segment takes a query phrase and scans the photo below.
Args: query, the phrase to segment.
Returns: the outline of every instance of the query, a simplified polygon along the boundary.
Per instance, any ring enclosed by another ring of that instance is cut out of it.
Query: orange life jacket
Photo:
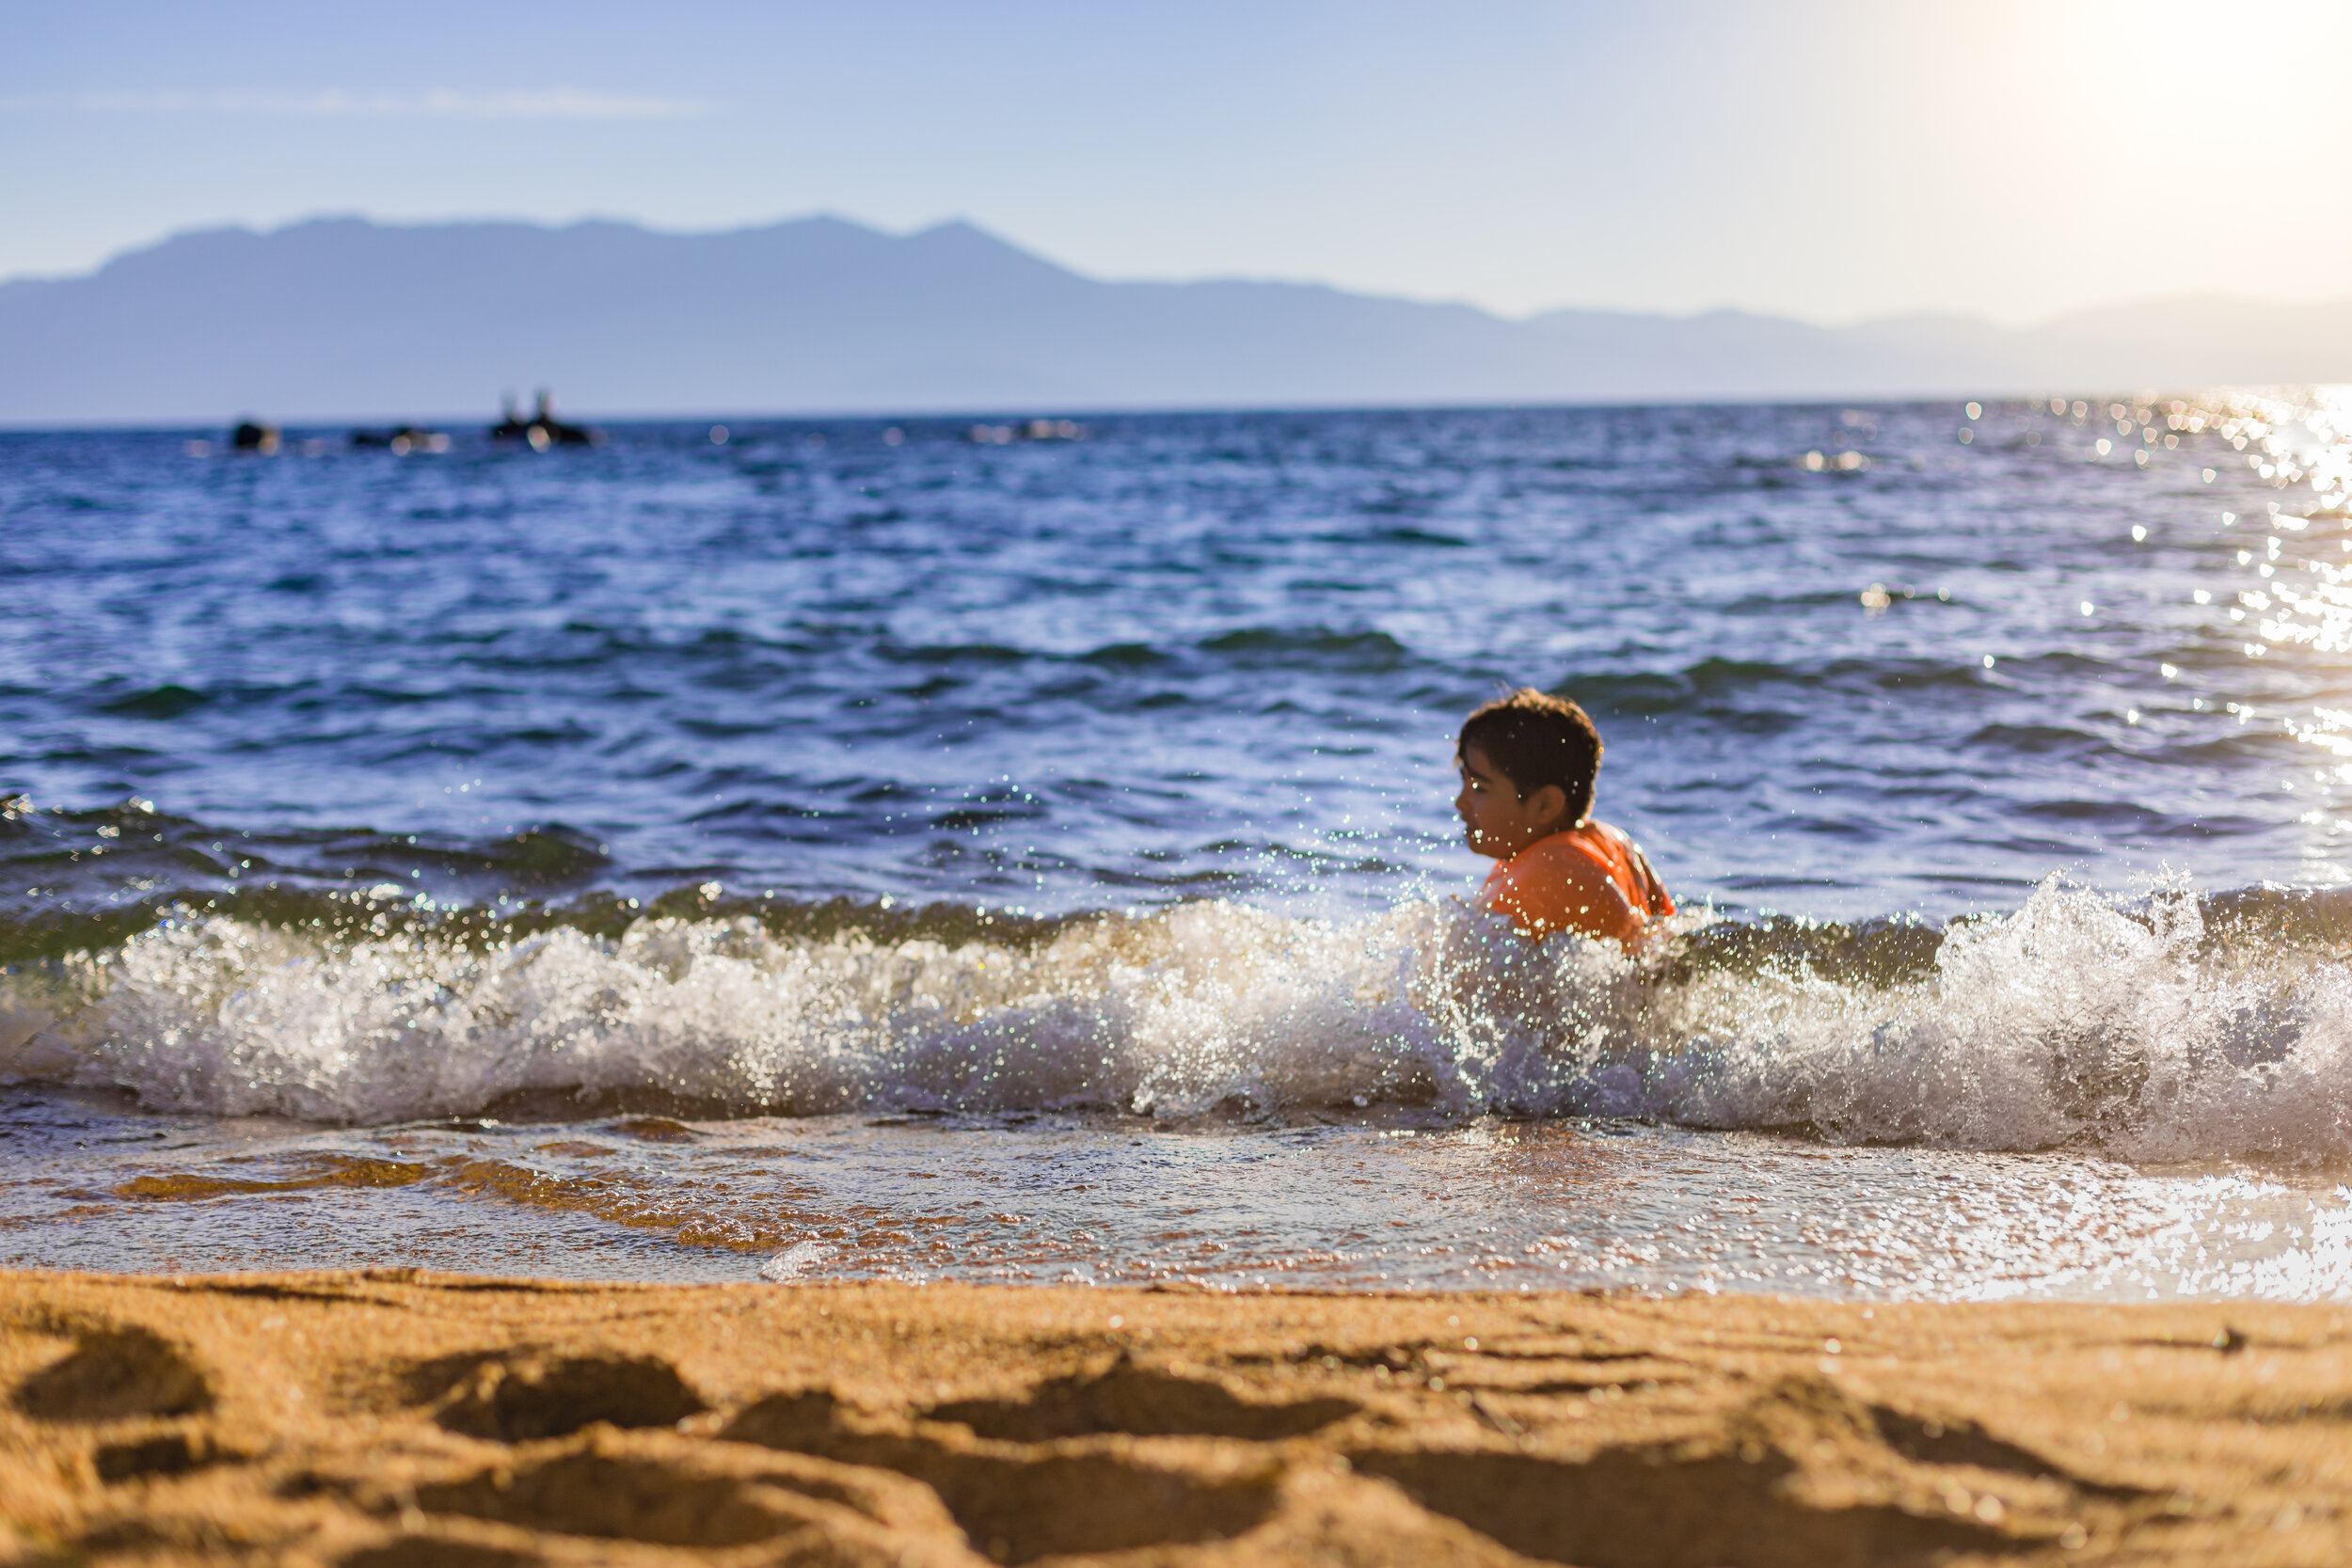
[[[1651,919],[1673,915],[1677,907],[1637,845],[1619,830],[1589,818],[1580,826],[1544,837],[1493,869],[1479,891],[1477,907],[1508,914],[1522,934],[1536,939],[1559,930],[1572,930],[1634,946],[1645,935]]]

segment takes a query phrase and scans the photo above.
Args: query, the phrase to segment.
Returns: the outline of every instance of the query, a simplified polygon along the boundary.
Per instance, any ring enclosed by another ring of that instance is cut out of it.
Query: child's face
[[[1481,749],[1466,748],[1457,761],[1463,784],[1454,805],[1465,827],[1466,842],[1474,852],[1504,860],[1565,827],[1565,793],[1556,784],[1544,785],[1523,798],[1509,779],[1491,765]]]

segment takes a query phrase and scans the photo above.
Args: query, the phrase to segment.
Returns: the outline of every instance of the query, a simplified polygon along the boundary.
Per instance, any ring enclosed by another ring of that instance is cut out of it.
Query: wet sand
[[[0,1273],[0,1561],[126,1560],[504,1568],[537,1562],[1356,1564],[1564,1562],[1614,1568],[1965,1561],[2325,1563],[2352,1547],[2352,1309],[2281,1306],[1876,1305],[1741,1296],[1260,1294],[946,1285],[601,1286],[376,1272],[182,1278]]]

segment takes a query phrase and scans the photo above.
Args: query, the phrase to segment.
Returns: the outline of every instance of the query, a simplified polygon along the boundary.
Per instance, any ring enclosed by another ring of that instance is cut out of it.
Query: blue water
[[[182,433],[0,436],[0,774],[41,808],[92,810],[139,797],[211,839],[237,832],[240,879],[392,877],[461,899],[521,891],[470,866],[517,832],[564,832],[596,855],[555,881],[644,894],[716,879],[732,891],[1091,910],[1211,895],[1365,910],[1473,876],[1451,823],[1451,735],[1462,713],[1509,682],[1567,691],[1595,711],[1609,746],[1600,800],[1690,899],[1838,918],[2013,908],[2053,868],[2119,888],[2162,861],[2219,887],[2341,879],[2331,763],[2286,727],[2352,697],[2338,657],[2257,641],[2230,612],[2282,535],[2284,566],[2342,562],[2340,523],[2281,535],[2266,507],[2311,511],[2312,491],[2265,483],[2215,433],[2137,465],[2090,449],[2113,421],[1942,404],[1851,410],[1776,407],[1161,417],[1091,421],[1082,441],[975,447],[956,426],[834,423],[616,427],[602,449],[538,453],[462,434],[441,456],[347,451],[337,431],[311,455],[190,457]],[[69,899],[103,885],[77,865]]]
[[[103,1226],[55,1217],[136,1175],[211,1213],[228,1257],[279,1262],[504,1256],[557,1212],[605,1268],[680,1277],[737,1245],[858,1272],[952,1271],[970,1237],[922,1264],[893,1241],[905,1173],[959,1137],[969,1203],[998,1204],[1025,1159],[1086,1168],[1078,1193],[1158,1180],[1136,1136],[1185,1136],[1199,1180],[1283,1199],[1208,1205],[1257,1279],[1312,1264],[1337,1282],[1464,1283],[1510,1255],[1538,1282],[1904,1290],[1804,1228],[1823,1190],[1796,1181],[1782,1230],[1651,1260],[1619,1222],[1582,1230],[1520,1180],[1414,1233],[1413,1263],[1322,1213],[1365,1151],[1449,1171],[1484,1148],[1549,1194],[1571,1169],[1620,1186],[1655,1153],[1718,1196],[1748,1181],[1756,1138],[1836,1152],[1844,1180],[1915,1195],[1973,1172],[1994,1208],[2053,1189],[2151,1216],[2109,1248],[2020,1263],[1995,1244],[1912,1272],[1926,1293],[2212,1288],[2254,1254],[2181,1250],[2229,1202],[2291,1294],[2352,1269],[2329,1174],[2352,1161],[2352,901],[2339,795],[2352,780],[2352,409],[2328,391],[2080,404],[1287,413],[1093,418],[1079,439],[976,443],[962,423],[870,420],[614,425],[600,447],[537,451],[457,430],[446,452],[354,450],[344,431],[294,431],[274,457],[230,454],[218,431],[0,435],[0,1089],[24,1177],[10,1192],[19,1261],[158,1267],[137,1198]],[[1531,951],[1458,904],[1483,870],[1451,822],[1453,729],[1475,703],[1522,682],[1577,696],[1607,740],[1598,810],[1642,841],[1688,914],[1636,959],[1569,939]],[[1089,1217],[1085,1204],[999,1269],[1138,1278],[1168,1216]],[[416,1146],[439,1174],[356,1196],[333,1162]],[[764,1185],[780,1140],[825,1149],[831,1196]],[[1495,1131],[1530,1125],[1639,1132],[1589,1156]],[[687,1143],[726,1203],[678,1188]],[[377,1216],[294,1226],[295,1200]],[[281,1186],[205,1186],[230,1166]]]

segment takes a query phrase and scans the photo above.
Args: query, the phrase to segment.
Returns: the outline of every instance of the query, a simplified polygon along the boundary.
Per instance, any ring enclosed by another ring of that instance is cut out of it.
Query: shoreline
[[[548,1563],[1116,1561],[1124,1564],[1565,1562],[1632,1568],[1972,1560],[2321,1563],[2344,1557],[2352,1530],[2352,1308],[2264,1304],[1870,1304],[1745,1295],[1302,1293],[937,1284],[592,1285],[386,1270],[193,1277],[0,1272],[0,1560],[263,1561],[354,1568]]]

